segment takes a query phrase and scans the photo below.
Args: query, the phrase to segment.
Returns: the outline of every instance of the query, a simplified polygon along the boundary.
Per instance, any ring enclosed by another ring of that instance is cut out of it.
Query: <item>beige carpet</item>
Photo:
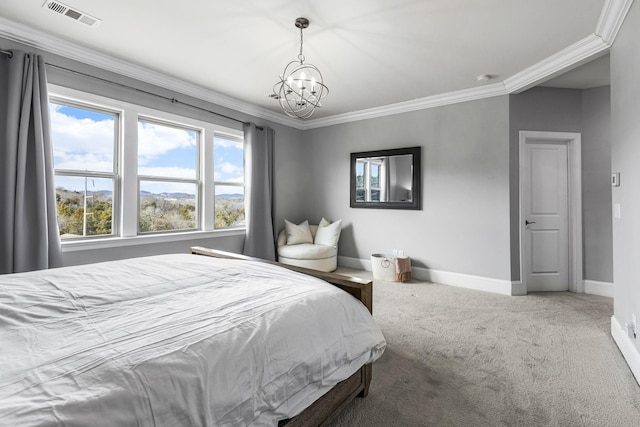
[[[374,316],[389,343],[386,352],[374,365],[372,385],[367,399],[358,398],[333,422],[332,426],[576,426],[640,426],[640,389],[610,335],[610,318],[613,311],[611,298],[569,293],[536,293],[523,297],[512,297],[417,281],[402,283],[375,281],[374,286]],[[338,272],[371,278],[370,273],[342,269]]]

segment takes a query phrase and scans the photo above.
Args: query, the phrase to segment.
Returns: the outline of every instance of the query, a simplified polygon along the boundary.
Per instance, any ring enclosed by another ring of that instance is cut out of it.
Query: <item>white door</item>
[[[557,143],[531,142],[529,139],[525,145],[524,162],[525,170],[523,176],[523,210],[522,214],[523,264],[527,292],[536,291],[565,291],[569,289],[569,241],[568,218],[568,156],[566,143]]]

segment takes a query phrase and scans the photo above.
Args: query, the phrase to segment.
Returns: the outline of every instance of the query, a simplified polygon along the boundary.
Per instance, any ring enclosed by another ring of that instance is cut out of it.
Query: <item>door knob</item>
[[[527,220],[525,222],[526,227],[527,226],[531,224],[535,224],[535,221],[531,221]]]

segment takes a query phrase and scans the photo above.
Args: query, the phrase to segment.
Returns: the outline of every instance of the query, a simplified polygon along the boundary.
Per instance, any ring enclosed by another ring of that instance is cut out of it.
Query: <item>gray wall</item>
[[[554,89],[540,87],[515,95],[466,103],[312,130],[304,132],[304,145],[313,161],[309,166],[313,181],[310,187],[312,196],[304,215],[294,220],[310,219],[317,221],[322,216],[344,220],[344,228],[339,250],[341,256],[367,260],[371,253],[402,249],[412,257],[413,265],[448,271],[516,281],[520,279],[518,181],[519,166],[518,131],[525,130],[580,132],[582,136],[584,279],[612,283],[612,252],[610,166],[610,104],[608,87],[583,90]],[[413,146],[423,146],[423,211],[349,209],[349,152]],[[509,254],[502,253],[501,241],[505,234],[509,239]],[[499,209],[505,202],[502,190],[509,190],[506,212]],[[504,131],[508,131],[508,157],[504,150]],[[507,167],[508,176],[502,175]]]
[[[584,279],[605,282],[613,282],[612,265],[611,203],[610,172],[610,111],[609,88],[605,87],[585,90],[562,89],[538,87],[510,97],[510,187],[511,279],[515,281],[520,280],[519,203],[519,130],[539,131],[577,132],[582,134],[583,246]]]
[[[509,247],[509,131],[508,127],[509,97],[492,98],[305,131],[303,141],[311,180],[303,216],[291,219],[316,221],[323,217],[343,220],[343,229],[339,244],[339,255],[365,260],[373,253],[387,253],[394,249],[401,249],[412,258],[412,265],[447,271],[506,280],[510,280]],[[416,211],[373,209],[354,209],[349,207],[349,153],[354,152],[411,146],[422,146],[422,185],[423,209]]]
[[[611,69],[612,171],[620,173],[620,187],[613,188],[612,197],[613,204],[620,204],[621,218],[613,220],[613,260],[615,289],[614,294],[614,315],[619,324],[623,325],[631,320],[631,315],[640,316],[640,271],[639,267],[640,241],[640,191],[639,187],[640,179],[640,98],[640,2],[634,2],[616,39],[611,51]],[[640,340],[631,340],[638,355],[640,351]]]
[[[610,87],[606,86],[582,91],[582,147],[583,235],[584,279],[589,280],[613,283],[613,248],[611,196],[612,190],[610,182],[611,172],[611,114]]]
[[[537,88],[518,95],[499,97],[311,130],[304,132],[231,110],[41,51],[47,62],[194,104],[235,118],[273,127],[276,131],[275,197],[276,223],[281,229],[284,218],[298,222],[307,218],[316,223],[322,216],[345,220],[339,251],[341,256],[365,260],[373,253],[402,249],[412,257],[415,266],[500,279],[519,280],[518,204],[518,129],[583,132],[585,255],[585,279],[612,282],[611,233],[610,189],[608,185],[608,103],[606,89],[584,91]],[[423,209],[419,211],[349,209],[349,152],[413,146],[423,147]],[[49,67],[48,78],[53,83],[237,128],[241,125],[202,111],[99,81]],[[64,253],[66,265],[186,250],[191,245],[209,246],[237,252],[242,250],[243,235],[181,242],[148,244],[109,249]],[[34,49],[1,39],[3,48]]]
[[[305,166],[298,161],[305,158],[303,146],[299,143],[302,135],[301,131],[219,106],[97,68],[0,38],[3,49],[18,49],[42,54],[48,64],[52,64],[137,88],[146,91],[182,101],[244,121],[252,121],[258,124],[274,127],[276,133],[275,156],[276,219],[280,224],[285,215],[302,216],[303,204],[299,202],[306,196]],[[124,101],[205,121],[217,123],[232,128],[240,129],[242,125],[235,121],[222,118],[213,114],[180,104],[175,104],[159,98],[136,91],[48,66],[47,76],[50,83],[68,87]],[[200,245],[241,253],[245,234],[240,235],[175,242],[143,244],[118,248],[85,250],[63,253],[63,263],[69,265],[173,252],[186,252],[190,246]]]

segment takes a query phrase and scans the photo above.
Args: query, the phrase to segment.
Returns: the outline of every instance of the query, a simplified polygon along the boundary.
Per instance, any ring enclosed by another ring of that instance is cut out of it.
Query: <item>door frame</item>
[[[524,273],[524,242],[523,235],[525,231],[523,210],[524,212],[523,188],[525,169],[525,150],[527,142],[538,143],[563,144],[567,146],[568,162],[568,218],[569,274],[569,291],[584,294],[583,268],[582,209],[581,155],[581,134],[570,132],[526,131],[519,131],[519,218],[520,280],[526,293],[527,285]]]

